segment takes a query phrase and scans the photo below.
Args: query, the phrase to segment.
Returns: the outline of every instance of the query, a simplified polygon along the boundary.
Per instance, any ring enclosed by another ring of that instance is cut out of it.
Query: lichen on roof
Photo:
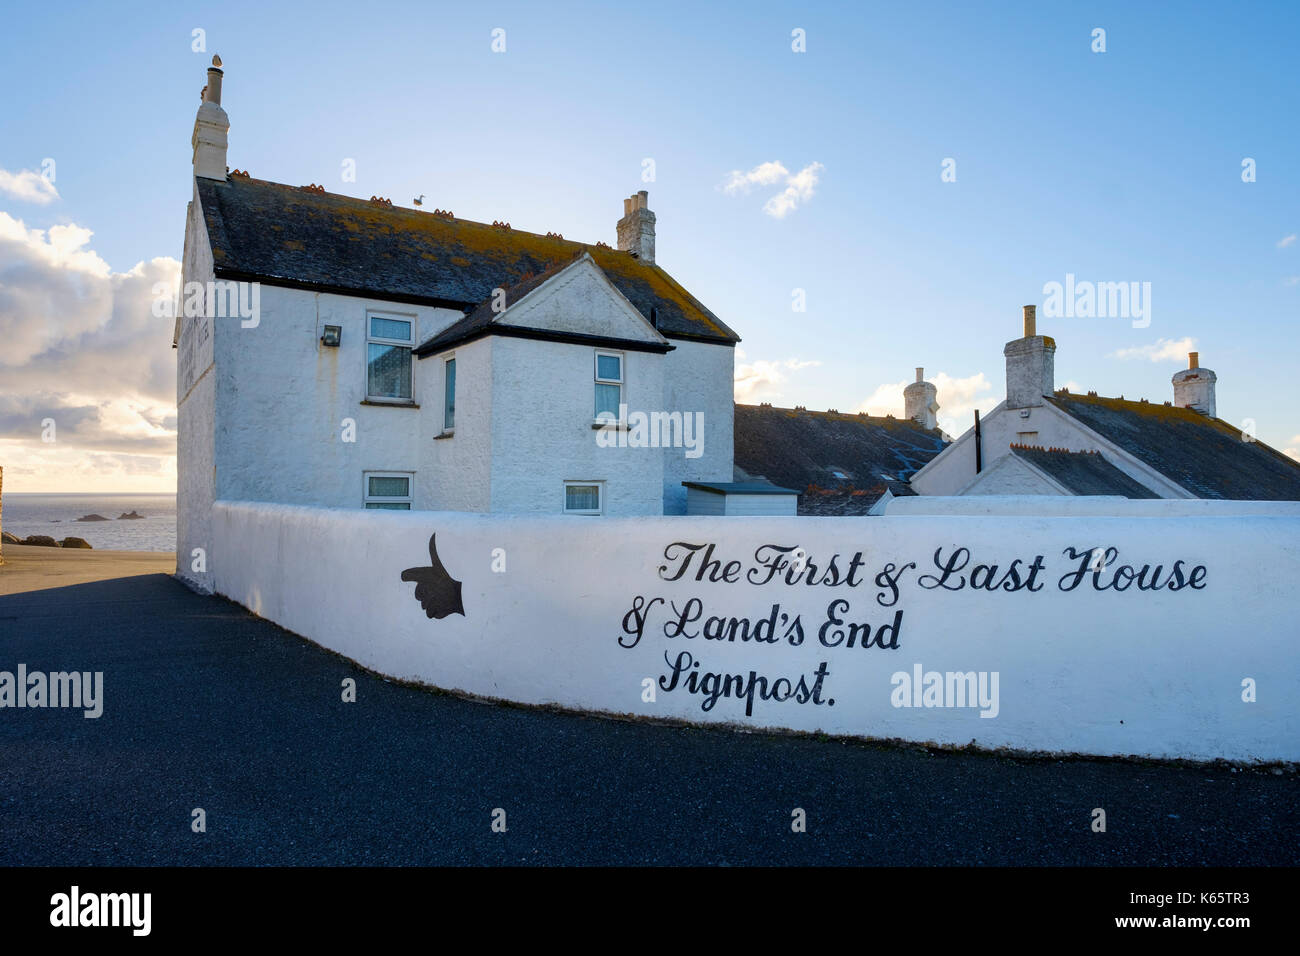
[[[1258,440],[1249,440],[1242,431],[1217,418],[1212,418],[1190,408],[1107,397],[1056,393],[1046,400],[1200,498],[1239,500],[1300,500],[1300,464]]]
[[[740,337],[661,268],[619,250],[416,210],[242,177],[224,182],[198,179],[198,188],[219,277],[273,280],[282,284],[469,309],[489,297],[494,288],[516,285],[525,277],[588,252],[616,287],[649,320],[654,309],[657,327],[666,336],[729,343]]]

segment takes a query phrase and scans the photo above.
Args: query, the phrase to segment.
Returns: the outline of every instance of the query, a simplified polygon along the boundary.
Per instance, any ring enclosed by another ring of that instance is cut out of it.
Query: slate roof
[[[776,484],[800,490],[798,514],[865,514],[887,487],[896,495],[912,494],[906,481],[947,445],[939,429],[925,429],[913,420],[737,404],[734,421],[734,463],[740,471],[752,476],[760,475]]]
[[[1047,397],[1054,405],[1200,498],[1236,500],[1300,500],[1300,463],[1258,441],[1244,441],[1242,431],[1217,418],[1210,418],[1190,408],[1060,392]]]
[[[469,310],[489,299],[494,288],[518,285],[529,274],[536,276],[587,251],[623,295],[648,319],[654,309],[658,328],[664,336],[728,343],[738,342],[740,337],[661,268],[618,250],[358,199],[237,176],[223,182],[202,178],[196,179],[218,278],[264,281],[273,284]]]
[[[1050,449],[1013,444],[1010,452],[1040,469],[1076,495],[1112,495],[1135,499],[1156,499],[1156,494],[1129,476],[1097,452],[1073,452],[1061,449]]]

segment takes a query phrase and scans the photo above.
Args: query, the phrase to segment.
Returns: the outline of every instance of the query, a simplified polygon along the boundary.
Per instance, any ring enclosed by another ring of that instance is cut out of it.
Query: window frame
[[[444,357],[443,364],[444,375],[443,408],[444,417],[442,434],[453,434],[455,429],[456,387],[456,357],[454,353]]]
[[[408,511],[413,510],[414,482],[414,471],[389,471],[368,470],[363,471],[362,510],[385,510]],[[369,479],[376,478],[407,478],[407,496],[388,496],[370,495]],[[407,508],[370,508],[371,503],[378,504],[406,504]]]
[[[367,309],[365,316],[365,347],[362,354],[365,380],[364,388],[367,402],[374,404],[415,405],[416,379],[414,350],[418,336],[417,315]],[[369,348],[371,344],[378,344],[398,347],[407,349],[410,381],[410,396],[406,398],[371,394],[370,387],[370,371]],[[371,318],[384,319],[409,323],[410,333],[409,339],[405,341],[371,334]]]
[[[603,516],[606,502],[605,481],[601,480],[563,480],[562,513],[566,515],[587,516]],[[598,503],[596,510],[578,509],[572,509],[568,508],[567,490],[571,487],[595,487],[597,491]]]
[[[594,379],[593,386],[593,401],[596,393],[596,387],[602,385],[617,385],[619,389],[619,399],[616,407],[621,409],[626,403],[626,381],[627,377],[626,356],[625,352],[605,349],[594,349],[593,370]],[[619,361],[619,379],[602,378],[600,374],[600,359],[602,357],[616,357]],[[593,423],[604,424],[607,420],[600,417],[601,413],[595,411],[593,402]],[[622,419],[616,410],[613,421],[621,423]]]

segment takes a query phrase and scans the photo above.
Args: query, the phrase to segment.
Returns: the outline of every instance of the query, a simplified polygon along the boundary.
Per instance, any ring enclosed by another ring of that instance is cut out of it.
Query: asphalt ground
[[[220,598],[197,595],[164,574],[151,574],[0,596],[0,671],[104,671],[104,711],[97,720],[63,709],[0,709],[0,866],[572,864],[704,864],[1268,866],[1300,864],[1300,817],[1296,774],[1257,769],[1085,759],[1054,760],[650,724],[483,703],[388,682]],[[340,685],[347,676],[357,680],[357,702],[343,703]],[[1106,832],[1092,831],[1094,807],[1106,810]],[[205,810],[206,832],[192,832],[194,809]],[[791,831],[795,808],[806,813],[806,832]],[[496,809],[504,810],[505,833],[492,829]]]

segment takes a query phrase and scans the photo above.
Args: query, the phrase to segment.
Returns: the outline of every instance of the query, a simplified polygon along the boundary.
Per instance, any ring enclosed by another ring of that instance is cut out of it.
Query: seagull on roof
[[[422,206],[425,194],[419,194],[421,195],[413,200],[415,206]]]

